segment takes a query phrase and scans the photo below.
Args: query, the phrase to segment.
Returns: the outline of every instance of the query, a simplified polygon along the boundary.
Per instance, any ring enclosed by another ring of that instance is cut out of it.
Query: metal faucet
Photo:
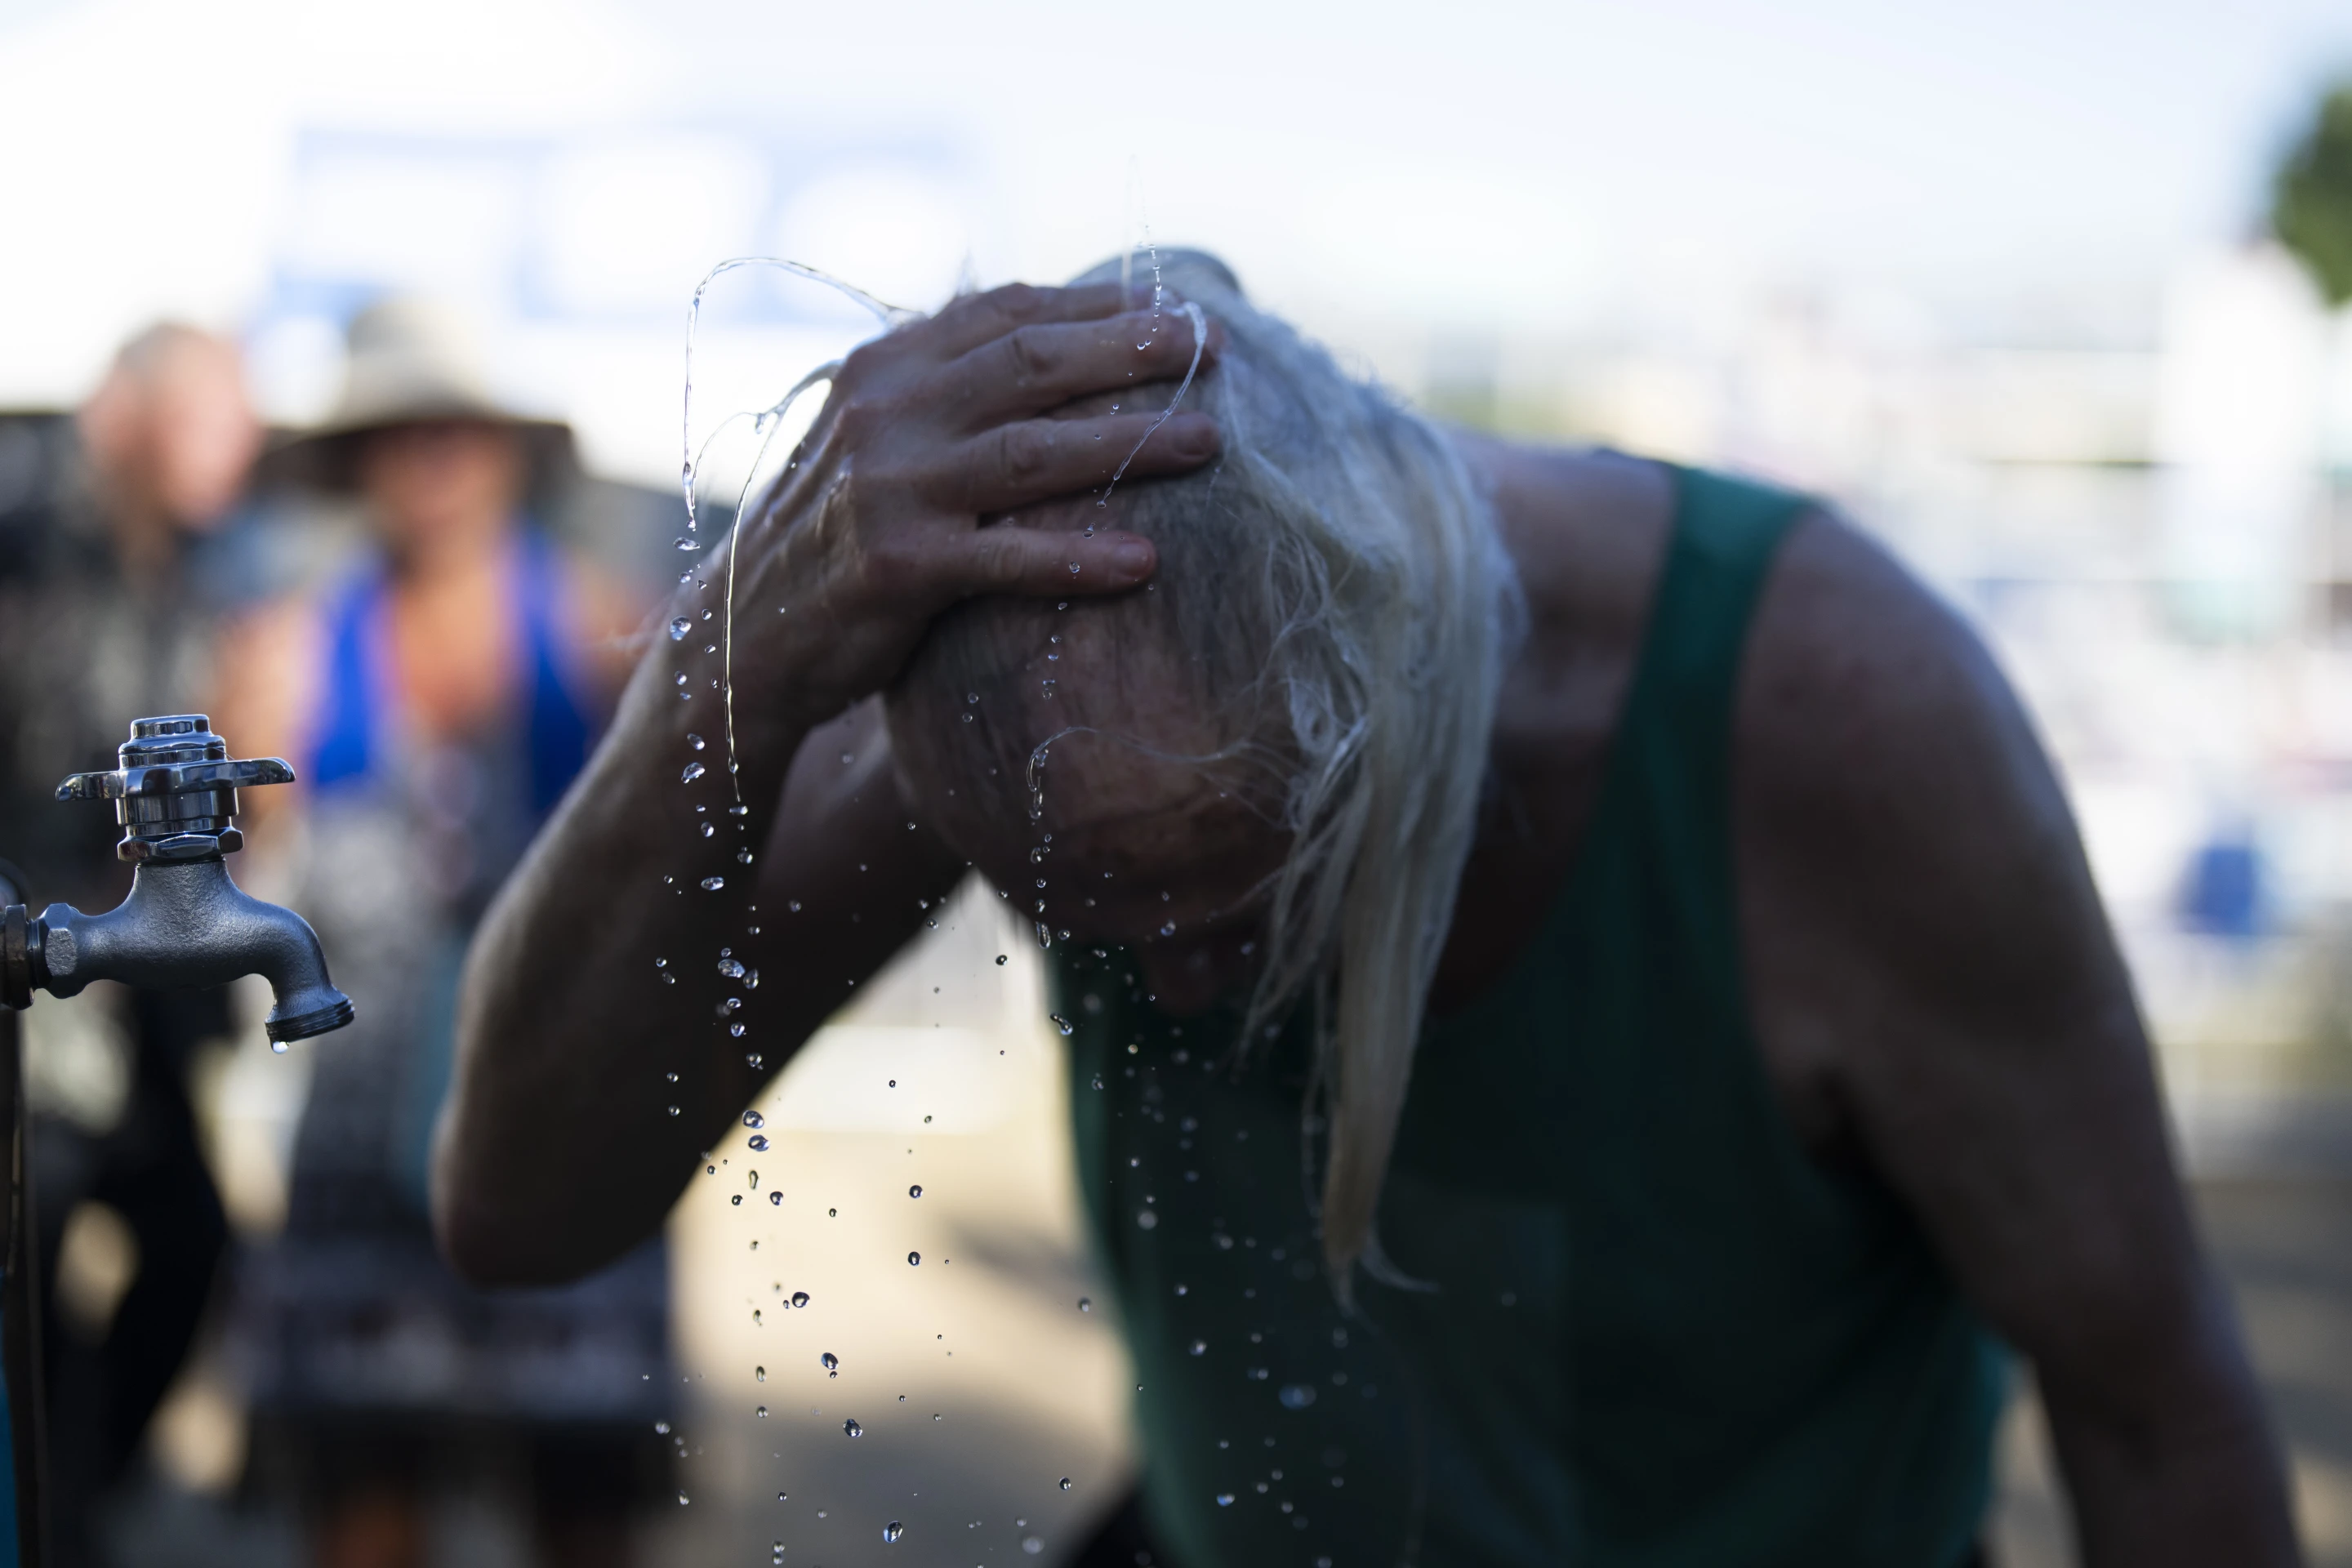
[[[58,785],[58,801],[112,801],[124,833],[116,855],[134,866],[132,892],[116,909],[97,916],[52,903],[36,919],[19,903],[0,911],[0,1003],[17,1010],[30,1005],[35,989],[69,997],[98,978],[149,988],[205,986],[257,972],[272,985],[276,1004],[266,1021],[267,1037],[277,1046],[341,1028],[354,1019],[351,1001],[331,985],[317,936],[299,914],[247,895],[231,879],[223,857],[243,847],[243,833],[232,824],[239,788],[293,782],[293,769],[277,758],[233,760],[204,714],[137,719],[113,771],[77,773]]]

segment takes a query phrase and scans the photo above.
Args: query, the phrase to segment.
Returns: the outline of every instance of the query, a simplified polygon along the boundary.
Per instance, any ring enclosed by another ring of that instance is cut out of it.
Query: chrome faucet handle
[[[290,782],[294,772],[279,758],[233,760],[203,715],[171,715],[136,720],[116,770],[72,775],[58,787],[60,801],[111,800],[125,833],[116,853],[135,867],[131,893],[116,909],[98,916],[52,903],[37,917],[19,902],[0,909],[0,1006],[25,1008],[37,990],[69,997],[99,979],[148,988],[205,987],[257,973],[268,979],[276,1003],[264,1023],[267,1035],[278,1046],[343,1027],[355,1017],[352,1003],[331,984],[317,935],[298,913],[248,896],[235,885],[223,857],[243,846],[233,822],[239,787]]]
[[[112,801],[125,835],[117,847],[117,858],[133,863],[213,859],[243,847],[243,834],[230,821],[238,809],[237,789],[294,782],[293,768],[278,758],[229,759],[226,741],[211,731],[207,715],[186,714],[142,718],[131,722],[130,738],[118,750],[118,769],[73,774],[57,785],[58,801]]]

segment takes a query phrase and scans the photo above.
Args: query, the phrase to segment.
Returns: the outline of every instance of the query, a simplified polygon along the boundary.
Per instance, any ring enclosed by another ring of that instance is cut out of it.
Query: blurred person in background
[[[754,874],[694,837],[692,809],[727,797],[681,783],[712,661],[690,643],[656,642],[589,770],[485,923],[467,970],[458,1072],[436,1154],[436,1215],[450,1255],[477,1278],[536,1282],[577,1276],[638,1245],[791,1052],[921,924],[921,908],[976,865],[1048,942],[1081,1180],[1137,1368],[1141,1495],[1081,1562],[1225,1568],[1286,1563],[1958,1568],[1979,1563],[2009,1345],[2032,1363],[2094,1568],[2295,1562],[2281,1468],[2228,1301],[2193,1234],[2134,1000],[2061,792],[2012,694],[1961,623],[1864,538],[1799,495],[1609,452],[1545,450],[1443,431],[1343,374],[1203,256],[1160,252],[1160,269],[1213,323],[1186,412],[1135,389],[1190,375],[1198,330],[1160,299],[1139,310],[1115,264],[1073,288],[970,296],[850,355],[793,468],[673,613],[735,586],[733,724]],[[728,949],[767,974],[756,998],[732,996]]]
[[[211,683],[211,638],[250,575],[240,568],[251,529],[231,523],[262,438],[235,345],[193,326],[163,322],[124,343],[94,394],[75,415],[0,417],[0,853],[25,870],[34,908],[54,900],[103,911],[128,891],[131,868],[116,861],[114,814],[58,805],[54,788],[68,773],[110,767],[133,717],[199,708]],[[197,1328],[227,1238],[223,1208],[200,1146],[187,1080],[198,1047],[231,1031],[226,990],[150,994],[106,984],[70,1002],[37,1008],[24,1018],[34,1184],[40,1229],[54,1548],[64,1565],[91,1562],[99,1499],[124,1473]]]
[[[518,416],[491,395],[466,321],[430,300],[394,297],[351,323],[346,391],[331,419],[269,459],[276,475],[325,493],[355,493],[373,541],[364,562],[330,589],[270,607],[238,630],[220,723],[244,748],[288,756],[300,781],[277,805],[301,817],[295,901],[315,924],[361,1020],[315,1056],[312,1086],[297,1135],[284,1234],[252,1259],[240,1282],[236,1343],[250,1384],[259,1481],[295,1491],[320,1568],[399,1568],[425,1562],[435,1501],[483,1484],[528,1497],[542,1562],[612,1565],[627,1560],[627,1511],[662,1476],[653,1422],[667,1396],[667,1267],[657,1241],[591,1279],[560,1290],[487,1293],[464,1285],[434,1253],[424,1191],[426,1137],[448,1077],[457,966],[475,921],[590,750],[633,652],[634,606],[536,524],[532,511],[570,459],[566,428]]]

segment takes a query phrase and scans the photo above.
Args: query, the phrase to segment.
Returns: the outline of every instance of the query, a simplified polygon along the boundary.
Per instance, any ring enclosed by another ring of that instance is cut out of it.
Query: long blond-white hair
[[[1119,525],[1152,536],[1161,554],[1155,608],[1210,704],[1249,728],[1240,745],[1269,762],[1290,852],[1269,884],[1263,962],[1245,1013],[1244,1043],[1307,997],[1318,998],[1315,1088],[1302,1114],[1328,1130],[1321,1188],[1322,1248],[1343,1292],[1359,1260],[1385,1273],[1374,1233],[1375,1212],[1411,1078],[1414,1050],[1475,826],[1499,683],[1519,615],[1516,583],[1488,503],[1449,439],[1380,387],[1344,374],[1326,352],[1250,303],[1223,265],[1199,252],[1158,252],[1156,276],[1223,325],[1227,343],[1191,400],[1220,422],[1223,455],[1200,474],[1123,489],[1113,501]],[[1139,256],[1129,268],[1142,292],[1154,274]],[[950,637],[957,664],[978,651],[968,638]],[[1080,281],[1119,277],[1116,260]]]

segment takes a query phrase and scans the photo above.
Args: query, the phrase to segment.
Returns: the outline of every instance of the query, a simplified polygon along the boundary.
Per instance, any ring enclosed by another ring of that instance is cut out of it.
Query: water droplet
[[[1090,1313],[1092,1305],[1090,1298],[1081,1297],[1077,1302],[1077,1309],[1082,1312],[1087,1312]]]
[[[705,749],[706,742],[698,734],[689,732],[687,737],[690,749],[698,752]]]
[[[1283,1386],[1278,1394],[1279,1401],[1286,1409],[1301,1410],[1314,1404],[1317,1398],[1317,1390],[1309,1384],[1296,1384]]]
[[[698,541],[684,536],[679,536],[676,541],[676,549],[682,552],[698,552],[703,546]]]
[[[699,824],[699,836],[705,838],[709,838],[714,836],[716,831],[715,825],[707,821]]]
[[[881,1533],[886,1542],[897,1542],[903,1533],[903,1526],[900,1521],[891,1521],[885,1525]]]
[[[1156,1228],[1160,1218],[1153,1210],[1147,1209],[1138,1212],[1136,1221],[1138,1227],[1148,1231]]]
[[[689,1499],[687,1493],[681,1491],[677,1496],[677,1500],[679,1506],[689,1506]]]
[[[770,1199],[772,1205],[781,1205],[783,1195],[781,1189],[772,1192]]]
[[[919,1184],[909,1186],[908,1194],[910,1198],[918,1199],[921,1197],[923,1190]]]
[[[675,1105],[670,1105],[666,1108],[667,1114],[672,1117],[681,1116],[681,1107]]]
[[[750,1148],[756,1152],[764,1152],[769,1146],[769,1142],[763,1135],[755,1133],[747,1142]]]
[[[755,1369],[755,1382],[764,1382],[767,1375],[763,1365],[757,1365]]]
[[[820,1364],[827,1371],[829,1375],[837,1377],[838,1359],[834,1352],[826,1352],[820,1354]]]
[[[763,1419],[767,1418],[769,1413],[767,1405],[761,1405],[755,1407],[755,1415],[757,1418]]]
[[[706,771],[704,765],[698,760],[688,763],[681,773],[682,782],[690,783],[703,776]]]
[[[742,1115],[742,1123],[748,1128],[756,1130],[764,1127],[764,1119],[761,1113],[755,1109],[745,1110]]]
[[[1074,1026],[1066,1020],[1055,1014],[1049,1014],[1049,1018],[1057,1027],[1062,1037],[1068,1037],[1074,1034]]]
[[[998,966],[1003,966],[1006,964],[1008,961],[1008,955],[1004,954],[1000,954],[996,956],[995,963]]]
[[[735,858],[739,864],[748,865],[753,862],[753,852],[747,847],[742,847],[738,850]]]
[[[728,815],[740,818],[748,814],[748,806],[740,803],[730,805],[727,809]]]
[[[1061,1490],[1067,1491],[1073,1489],[1073,1482],[1071,1478],[1065,1477],[1060,1479],[1058,1485]]]
[[[691,623],[688,617],[681,616],[672,618],[668,625],[669,637],[674,641],[682,639],[691,626]]]
[[[804,1291],[795,1291],[791,1298],[792,1306],[795,1309],[804,1309],[808,1306],[810,1300],[809,1294]]]
[[[1204,1355],[1209,1348],[1206,1340],[1196,1339],[1190,1347],[1190,1353],[1196,1357]]]
[[[1045,1544],[1040,1537],[1030,1536],[1023,1539],[1022,1547],[1024,1553],[1034,1555],[1042,1553]]]
[[[1228,1492],[1221,1492],[1216,1495],[1216,1501],[1219,1507],[1228,1507],[1234,1501],[1234,1494]]]
[[[729,1032],[731,1037],[740,1038],[747,1033],[747,1026],[739,1021],[729,1024]]]
[[[855,1438],[863,1436],[863,1427],[857,1420],[852,1418],[845,1421],[843,1428],[846,1436]]]
[[[745,967],[738,959],[730,956],[719,959],[717,965],[718,972],[730,978],[740,979],[745,973]]]
[[[1160,934],[1163,937],[1169,937],[1174,934],[1176,928],[1172,921],[1164,923],[1160,929]]]
[[[910,1251],[908,1255],[908,1261],[910,1266],[919,1266],[921,1260],[919,1251]]]
[[[718,890],[724,887],[724,877],[714,875],[702,879],[699,885],[706,890]]]
[[[676,674],[675,682],[677,686],[682,687],[686,686],[689,680],[688,675],[681,671]]]

